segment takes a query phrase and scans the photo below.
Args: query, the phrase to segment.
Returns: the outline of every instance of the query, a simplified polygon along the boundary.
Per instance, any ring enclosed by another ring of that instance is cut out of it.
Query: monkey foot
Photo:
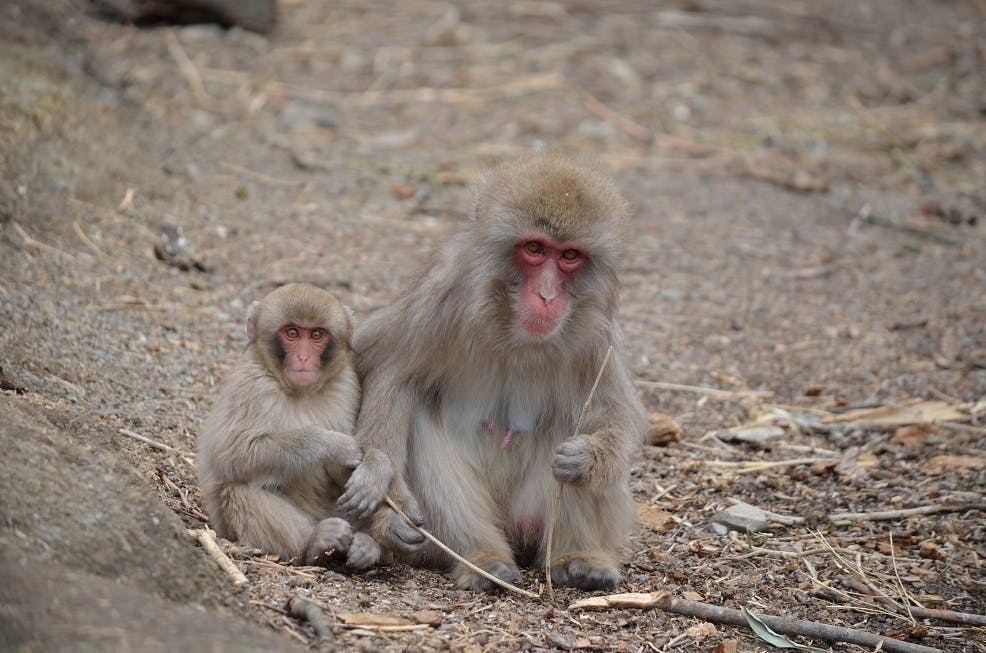
[[[573,558],[566,561],[552,566],[551,570],[552,582],[558,586],[567,586],[585,590],[608,589],[615,588],[622,576],[615,568],[595,566],[582,558]]]
[[[519,568],[511,561],[505,561],[497,559],[491,559],[482,555],[472,557],[473,564],[501,580],[511,583],[517,583],[521,577]],[[461,563],[457,563],[453,575],[459,588],[477,591],[492,591],[498,587],[493,581],[475,572]]]
[[[377,564],[381,556],[381,548],[377,543],[369,534],[362,532],[356,532],[353,537],[347,553],[346,566],[355,569],[361,570],[368,569]]]
[[[306,562],[317,565],[327,565],[334,555],[348,550],[353,538],[351,526],[346,520],[339,518],[327,518],[320,521],[317,525],[306,556]]]

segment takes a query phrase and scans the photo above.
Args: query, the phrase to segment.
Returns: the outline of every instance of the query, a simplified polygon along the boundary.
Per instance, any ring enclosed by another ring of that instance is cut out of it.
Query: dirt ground
[[[246,304],[285,281],[309,280],[334,290],[362,316],[398,295],[427,249],[468,220],[469,180],[490,156],[547,146],[594,158],[615,177],[635,206],[632,238],[624,260],[622,318],[630,339],[628,356],[649,411],[674,415],[684,437],[640,452],[630,478],[641,520],[626,548],[622,592],[669,591],[673,597],[844,626],[948,651],[986,651],[986,627],[929,617],[927,609],[986,615],[986,6],[982,2],[695,0],[668,2],[406,2],[285,0],[271,36],[205,25],[140,29],[94,18],[82,1],[12,0],[0,7],[0,362],[0,648],[7,650],[290,650],[331,646],[286,612],[287,599],[300,593],[321,605],[341,650],[769,650],[753,631],[654,609],[579,610],[568,606],[588,593],[559,589],[554,599],[462,592],[439,573],[390,564],[361,575],[286,566],[257,552],[222,543],[250,582],[236,587],[184,530],[205,527],[191,453],[215,386],[244,344]],[[758,533],[727,532],[712,520],[735,498],[776,514]],[[838,651],[873,651],[878,647],[791,638]],[[543,591],[541,572],[528,570],[522,586]],[[381,628],[379,616],[405,619],[400,627]]]

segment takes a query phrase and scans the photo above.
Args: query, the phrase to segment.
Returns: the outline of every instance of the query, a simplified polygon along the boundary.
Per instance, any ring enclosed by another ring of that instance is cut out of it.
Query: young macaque
[[[202,490],[213,529],[221,536],[268,551],[300,564],[325,564],[344,554],[347,565],[360,570],[375,565],[380,555],[380,547],[366,532],[354,532],[348,520],[341,517],[335,503],[352,469],[362,460],[360,447],[352,436],[361,393],[351,360],[351,313],[330,293],[309,284],[289,284],[278,289],[250,306],[247,319],[248,346],[241,360],[230,370],[199,437],[197,462]]]
[[[501,162],[477,179],[472,224],[456,236],[444,239],[408,291],[396,301],[370,315],[353,342],[364,393],[355,435],[364,447],[364,460],[349,479],[339,507],[361,517],[372,513],[374,534],[407,551],[407,561],[448,567],[461,587],[484,590],[493,584],[430,545],[417,548],[409,524],[380,502],[386,493],[451,548],[491,574],[509,582],[519,579],[518,563],[544,565],[547,524],[557,483],[563,484],[549,561],[553,583],[588,589],[611,588],[619,581],[618,557],[633,521],[633,505],[628,483],[630,465],[646,427],[646,414],[619,353],[624,337],[615,317],[619,294],[618,267],[627,205],[612,183],[589,167],[552,154],[533,154]],[[611,343],[615,346],[580,432],[572,438],[580,411]]]

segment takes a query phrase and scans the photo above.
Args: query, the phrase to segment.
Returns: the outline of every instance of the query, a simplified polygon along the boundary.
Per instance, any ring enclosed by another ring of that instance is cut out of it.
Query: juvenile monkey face
[[[319,378],[326,360],[330,356],[332,340],[331,334],[326,327],[294,324],[292,323],[281,326],[275,334],[278,350],[282,363],[285,380],[295,388],[305,388],[315,383]]]
[[[567,286],[580,272],[586,260],[585,248],[576,241],[559,242],[547,235],[530,231],[519,238],[514,246],[514,262],[522,272],[523,280],[516,300],[515,319],[528,335],[540,338],[546,337],[557,331],[565,321],[570,310],[570,304]]]

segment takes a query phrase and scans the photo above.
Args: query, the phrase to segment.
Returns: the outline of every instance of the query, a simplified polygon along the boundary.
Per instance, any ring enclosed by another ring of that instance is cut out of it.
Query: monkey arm
[[[628,372],[619,360],[614,360],[610,369],[604,376],[580,434],[562,442],[557,449],[552,465],[553,474],[561,482],[602,487],[620,482],[625,478],[633,457],[640,447],[646,424],[646,413],[633,386]]]
[[[329,462],[352,468],[359,464],[362,458],[360,449],[355,439],[350,435],[318,427],[312,427],[280,431],[261,430],[245,431],[236,436],[225,457],[217,462],[218,476],[237,482],[251,482],[269,479],[284,480],[303,475],[314,466]]]
[[[358,519],[368,517],[381,502],[393,485],[399,485],[396,490],[406,486],[403,482],[412,414],[412,394],[410,389],[400,384],[385,386],[378,374],[365,379],[363,405],[357,420],[355,439],[364,447],[363,461],[354,471],[347,482],[345,491],[338,499],[339,508]],[[400,501],[401,496],[393,496],[395,500]],[[410,494],[403,491],[396,494]]]

